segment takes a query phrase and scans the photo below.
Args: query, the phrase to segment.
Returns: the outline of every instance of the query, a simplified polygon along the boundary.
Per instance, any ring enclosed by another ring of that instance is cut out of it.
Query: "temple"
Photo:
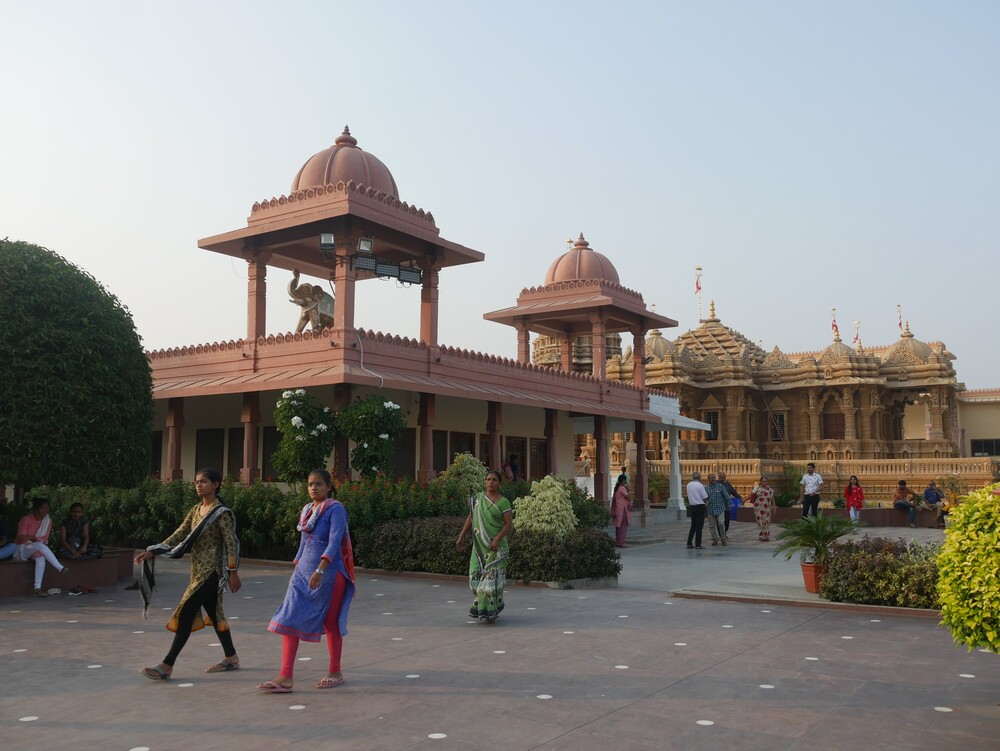
[[[998,391],[965,395],[944,344],[920,342],[907,326],[896,343],[882,347],[847,346],[837,332],[825,349],[803,353],[768,352],[721,321],[713,306],[699,326],[672,339],[663,334],[678,323],[645,305],[642,294],[624,285],[609,257],[592,248],[583,234],[550,265],[541,284],[522,289],[513,306],[483,314],[485,319],[515,329],[517,359],[458,349],[438,341],[439,279],[452,267],[485,261],[484,253],[443,238],[432,213],[402,200],[390,170],[345,129],[332,146],[310,157],[298,170],[286,195],[255,202],[244,227],[199,241],[200,248],[240,259],[248,268],[246,336],[237,340],[149,352],[157,409],[152,474],[169,479],[192,477],[196,467],[215,466],[243,482],[277,479],[269,461],[280,439],[272,419],[273,405],[285,389],[308,388],[333,409],[376,392],[404,407],[409,426],[397,446],[394,473],[426,482],[446,467],[457,452],[470,452],[494,468],[513,455],[525,477],[535,480],[549,473],[580,477],[604,501],[619,466],[628,465],[640,525],[651,519],[649,477],[662,476],[664,519],[683,518],[682,477],[695,469],[725,469],[736,486],[748,486],[763,473],[782,475],[787,466],[815,460],[833,489],[850,474],[865,475],[867,487],[888,492],[900,477],[916,481],[953,475],[987,483],[998,478]],[[367,282],[381,278],[420,286],[418,339],[367,330],[355,318],[356,300]],[[295,333],[276,333],[270,325],[265,294],[269,271],[280,271],[293,302],[302,308]],[[333,469],[340,478],[352,477],[347,443],[334,449]],[[299,284],[301,274],[324,284]],[[977,432],[966,437],[963,422]]]

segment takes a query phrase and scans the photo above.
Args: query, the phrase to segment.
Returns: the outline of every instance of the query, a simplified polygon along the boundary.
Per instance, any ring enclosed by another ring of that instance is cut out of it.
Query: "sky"
[[[0,235],[48,247],[95,276],[130,309],[148,350],[241,338],[246,332],[246,264],[196,247],[199,239],[244,227],[254,201],[286,194],[299,167],[349,126],[359,145],[389,166],[403,200],[432,212],[444,238],[486,253],[485,262],[444,270],[440,283],[440,341],[447,345],[515,357],[516,333],[481,314],[513,305],[522,288],[542,284],[548,267],[580,233],[617,267],[621,282],[680,325],[668,338],[698,326],[695,267],[703,267],[703,317],[713,299],[721,321],[764,347],[790,353],[823,349],[831,340],[831,308],[848,343],[859,320],[863,345],[890,345],[899,338],[897,304],[918,340],[945,342],[968,388],[1000,388],[994,362],[1000,199],[1000,2],[797,2],[438,2],[69,2],[0,0]],[[373,279],[358,286],[357,326],[412,337],[419,336],[419,290]],[[294,330],[299,311],[286,300],[287,272],[274,268],[268,275],[268,332]]]

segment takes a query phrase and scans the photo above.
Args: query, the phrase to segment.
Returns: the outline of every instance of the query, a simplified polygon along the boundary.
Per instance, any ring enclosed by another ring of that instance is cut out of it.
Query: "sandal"
[[[239,661],[234,662],[230,662],[223,660],[205,669],[204,673],[218,673],[227,672],[239,669],[240,666]]]
[[[165,681],[169,679],[172,673],[163,670],[158,666],[153,666],[151,667],[147,667],[141,668],[139,672],[150,680],[159,681]]]
[[[49,596],[48,592],[40,588],[36,588],[33,593],[35,597],[45,598]]]
[[[257,689],[269,693],[293,693],[293,688],[289,686],[285,686],[273,680],[271,680],[257,685]]]
[[[335,678],[328,676],[315,683],[315,688],[320,689],[326,689],[338,686],[345,682],[345,678],[342,676],[339,678]]]

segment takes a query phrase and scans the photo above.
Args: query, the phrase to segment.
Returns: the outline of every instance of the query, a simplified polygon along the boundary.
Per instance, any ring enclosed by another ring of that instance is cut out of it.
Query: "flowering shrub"
[[[988,486],[962,497],[959,503],[949,513],[949,529],[938,561],[939,575],[937,591],[941,606],[942,624],[949,628],[955,641],[970,648],[984,647],[1000,653],[1000,544],[997,539],[1000,528],[1000,499],[991,492],[995,486]]]
[[[574,513],[569,490],[564,481],[557,477],[550,475],[539,481],[533,482],[531,494],[514,500],[514,528],[516,533],[521,531],[546,533],[561,539],[573,532],[577,525],[577,519]]]
[[[382,473],[387,473],[391,471],[395,449],[395,442],[406,428],[406,416],[399,405],[376,394],[354,401],[338,413],[337,420],[338,431],[356,444],[350,455],[352,467],[364,477],[371,479]]]
[[[282,438],[271,460],[281,479],[291,484],[302,483],[313,469],[326,467],[335,441],[334,421],[329,407],[323,406],[318,400],[303,389],[285,390],[277,403],[274,414],[275,424]]]
[[[861,540],[834,544],[831,548],[828,568],[822,579],[820,594],[827,599],[861,604],[882,605],[917,608],[937,608],[936,584],[938,577],[936,558],[940,547],[936,544],[923,545],[898,539],[871,538],[867,536]]]
[[[450,496],[457,496],[467,500],[484,491],[487,468],[477,459],[468,452],[456,454],[453,462],[447,469],[431,481],[430,487],[444,491]]]

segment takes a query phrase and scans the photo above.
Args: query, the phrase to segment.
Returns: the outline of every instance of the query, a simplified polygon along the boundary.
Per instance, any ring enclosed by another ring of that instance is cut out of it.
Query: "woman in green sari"
[[[500,494],[500,473],[492,469],[487,474],[485,481],[485,491],[470,499],[470,511],[456,544],[459,551],[466,534],[472,529],[473,535],[469,574],[470,587],[476,597],[469,612],[470,616],[488,623],[494,622],[504,607],[503,599],[508,553],[508,536],[512,529],[512,507],[510,501]]]

